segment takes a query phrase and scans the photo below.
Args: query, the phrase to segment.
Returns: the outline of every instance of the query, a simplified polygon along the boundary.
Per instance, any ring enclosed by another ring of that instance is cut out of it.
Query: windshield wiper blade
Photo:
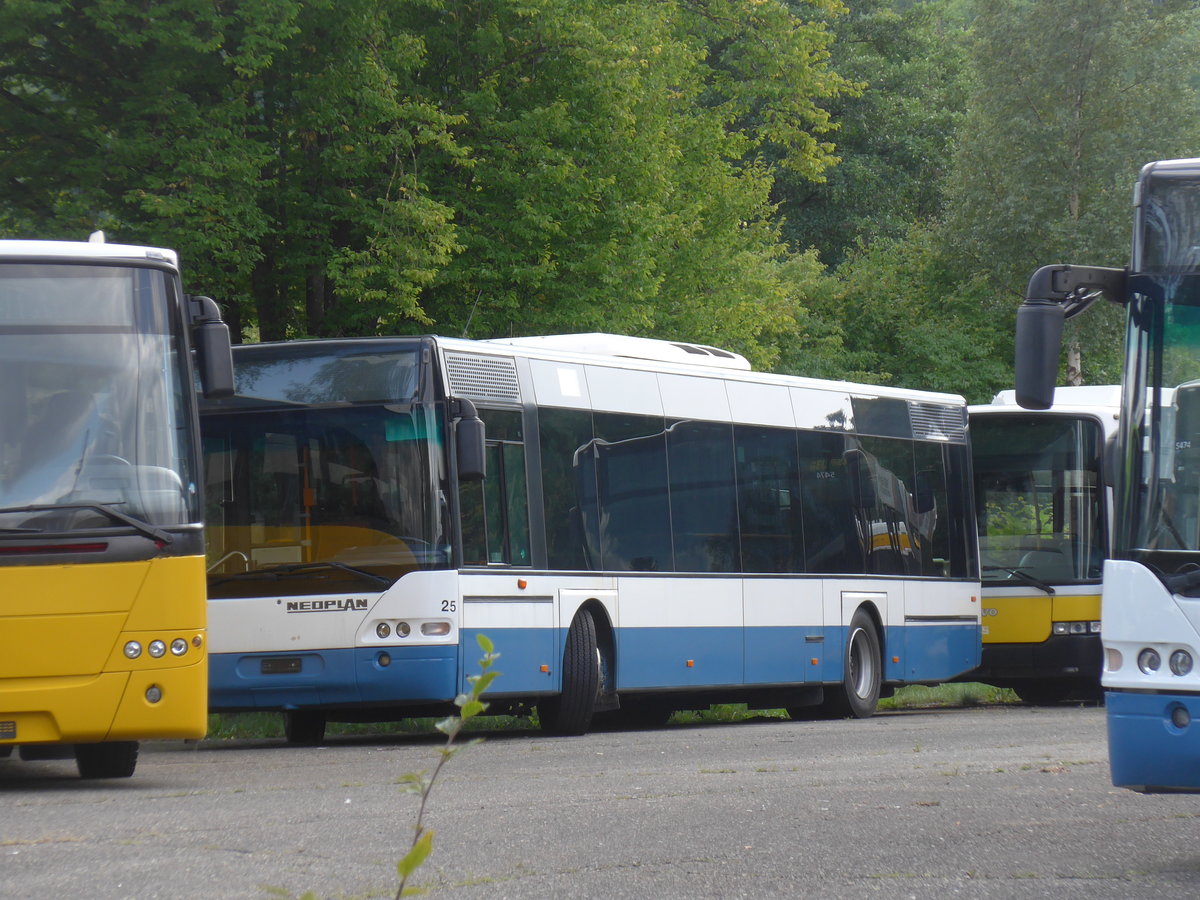
[[[90,510],[98,512],[116,522],[130,526],[143,535],[165,546],[173,543],[174,537],[164,530],[150,523],[117,510],[110,505],[95,503],[82,503],[78,504],[53,504],[0,508],[0,514],[32,512],[54,512],[66,510]],[[44,532],[44,529],[29,529],[35,532]]]
[[[323,568],[343,571],[374,582],[389,588],[395,581],[375,573],[339,562],[329,561],[317,561],[308,563],[283,564],[227,575],[210,581],[210,587],[230,581],[260,578],[272,578]]]
[[[993,565],[985,565],[981,568],[986,571],[1004,571],[1026,584],[1039,589],[1049,595],[1055,595],[1056,591],[1051,585],[1029,574],[1018,568],[1011,568],[1003,566]]]

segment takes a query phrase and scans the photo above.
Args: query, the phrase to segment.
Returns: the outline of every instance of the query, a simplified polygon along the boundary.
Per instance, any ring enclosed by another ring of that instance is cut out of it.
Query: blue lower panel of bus
[[[842,681],[847,627],[795,627],[619,629],[619,635],[618,688],[678,687],[735,684],[832,683]],[[884,650],[885,680],[942,682],[979,665],[980,633],[977,624],[955,623],[888,628]]]
[[[398,704],[449,700],[455,697],[458,666],[458,647],[387,648],[390,664],[382,665],[380,650],[363,648],[336,649],[290,653],[214,654],[209,656],[210,674],[209,706],[213,709],[274,709],[309,706],[369,704]]]
[[[1200,695],[1152,694],[1107,691],[1106,702],[1109,749],[1112,782],[1116,786],[1151,792],[1176,791],[1200,793]],[[1177,725],[1176,720],[1186,721],[1184,728]]]
[[[480,674],[479,660],[483,654],[476,640],[477,634],[485,634],[500,657],[494,667],[500,674],[493,684],[491,693],[517,695],[556,692],[561,689],[562,644],[552,628],[505,628],[501,629],[463,629],[461,633],[464,650],[464,678]],[[565,641],[566,635],[565,629],[561,635],[561,641]],[[464,682],[461,690],[466,691],[469,686]]]
[[[890,681],[939,683],[978,667],[981,653],[981,636],[979,626],[972,622],[956,623],[907,625],[902,629],[891,627],[887,629],[887,645],[883,648],[885,678]],[[893,662],[893,656],[899,656],[899,662]]]

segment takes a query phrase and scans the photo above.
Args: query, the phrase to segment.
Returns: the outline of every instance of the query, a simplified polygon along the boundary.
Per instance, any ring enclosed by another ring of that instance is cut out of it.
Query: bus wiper
[[[173,544],[174,536],[150,523],[117,510],[110,505],[95,503],[84,503],[82,504],[54,504],[4,508],[0,510],[0,515],[11,513],[44,512],[56,512],[66,510],[91,510],[100,513],[113,521],[132,527],[143,535],[164,545]],[[3,529],[7,531],[23,531],[44,532],[44,529]]]
[[[1018,568],[1011,568],[1003,566],[993,565],[985,565],[981,568],[986,571],[1002,571],[1007,573],[1024,583],[1043,591],[1049,595],[1055,595],[1056,591],[1052,586]]]
[[[284,564],[235,573],[209,581],[211,587],[230,581],[260,578],[275,578],[309,570],[326,568],[340,570],[374,582],[389,588],[395,581],[363,569],[332,561],[316,561],[308,563]]]

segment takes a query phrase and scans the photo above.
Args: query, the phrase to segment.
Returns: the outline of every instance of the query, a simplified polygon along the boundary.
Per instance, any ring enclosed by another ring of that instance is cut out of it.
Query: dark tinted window
[[[670,516],[667,488],[666,444],[663,418],[597,413],[594,417],[596,480],[600,512],[600,542],[603,568],[616,570],[673,571]]]
[[[600,565],[597,522],[592,416],[590,411],[550,408],[541,408],[538,414],[548,565],[555,569],[599,569]]]
[[[855,509],[851,502],[851,487],[846,454],[847,449],[855,445],[855,439],[838,434],[817,432],[798,432],[797,437],[800,458],[801,504],[804,525],[805,571],[831,574],[865,572],[867,564]]]
[[[728,424],[686,421],[675,423],[668,431],[671,524],[676,571],[712,572],[735,572],[740,570],[737,508],[734,477],[732,428]]]
[[[916,521],[912,493],[915,477],[912,442],[882,438],[861,437],[859,441],[864,468],[874,502],[861,508],[859,526],[862,532],[868,561],[868,572],[883,574],[922,574],[919,558],[920,528]]]
[[[778,573],[803,571],[803,533],[800,515],[800,492],[796,434],[789,430],[749,426],[734,426],[735,442],[738,510],[741,533],[742,569],[746,572]]]

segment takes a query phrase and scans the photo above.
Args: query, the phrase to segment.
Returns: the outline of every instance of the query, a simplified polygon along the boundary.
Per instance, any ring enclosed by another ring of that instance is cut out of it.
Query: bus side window
[[[486,445],[487,473],[484,481],[460,484],[460,497],[463,543],[463,564],[470,565],[503,564],[525,566],[530,565],[528,500],[524,445],[522,439],[519,412],[482,409],[478,411],[485,424],[488,437]]]

